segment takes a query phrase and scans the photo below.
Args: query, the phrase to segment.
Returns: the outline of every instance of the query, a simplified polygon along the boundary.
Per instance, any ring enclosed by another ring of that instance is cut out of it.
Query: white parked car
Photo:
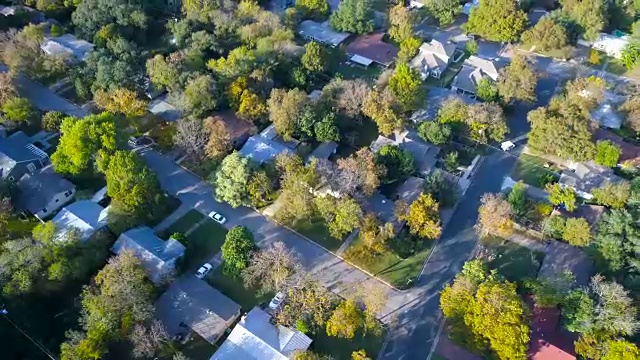
[[[219,213],[215,212],[217,211],[213,211],[209,213],[209,217],[220,224],[224,224],[227,220],[224,216]]]
[[[286,296],[284,292],[278,292],[274,298],[273,298],[269,304],[269,308],[274,311],[278,309],[284,300]]]
[[[212,265],[208,263],[205,263],[197,270],[196,275],[197,278],[202,279],[212,270]]]

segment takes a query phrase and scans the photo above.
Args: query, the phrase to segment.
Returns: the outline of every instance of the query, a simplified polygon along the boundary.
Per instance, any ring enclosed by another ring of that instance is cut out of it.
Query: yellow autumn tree
[[[122,114],[128,117],[132,117],[141,116],[145,114],[147,110],[147,102],[140,100],[135,92],[124,88],[114,89],[116,90],[107,91],[99,90],[94,93],[94,102],[101,108],[113,114]]]
[[[401,214],[401,218],[407,222],[411,233],[428,239],[437,239],[441,234],[442,229],[441,226],[439,212],[438,213],[439,206],[438,202],[433,198],[431,194],[422,194],[409,206],[408,211]]]
[[[357,331],[364,326],[364,316],[362,310],[359,309],[357,304],[354,300],[348,299],[339,304],[333,312],[326,324],[326,329],[327,335],[332,336],[350,339],[354,338]]]

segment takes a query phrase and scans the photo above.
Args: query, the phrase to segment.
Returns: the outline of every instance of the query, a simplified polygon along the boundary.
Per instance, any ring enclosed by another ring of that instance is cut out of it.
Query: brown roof
[[[393,62],[398,53],[398,48],[390,44],[383,42],[382,39],[385,33],[373,33],[375,34],[364,35],[357,38],[346,47],[346,51],[351,54],[362,56],[382,65],[387,66]]]
[[[619,162],[632,161],[636,162],[640,161],[640,146],[632,144],[626,141],[621,137],[610,131],[600,128],[596,130],[594,137],[596,141],[599,140],[609,140],[620,148],[621,154]]]
[[[567,331],[559,328],[558,324],[559,322],[560,310],[556,308],[545,308],[534,306],[532,312],[533,317],[531,329],[531,337],[528,358],[531,360],[576,360],[574,349],[573,340]]]
[[[577,207],[573,212],[569,212],[562,208],[555,208],[551,215],[561,215],[567,218],[584,218],[588,222],[591,227],[595,226],[597,222],[602,215],[605,211],[605,207],[597,205],[589,205],[585,204]]]
[[[256,133],[256,128],[251,122],[244,120],[238,118],[233,111],[224,111],[222,112],[218,112],[214,114],[214,118],[218,118],[222,120],[225,124],[232,140],[252,135]]]

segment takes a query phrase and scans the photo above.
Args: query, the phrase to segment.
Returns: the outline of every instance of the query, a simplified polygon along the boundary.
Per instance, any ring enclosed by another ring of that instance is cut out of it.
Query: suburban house
[[[622,52],[629,42],[629,36],[618,36],[610,34],[601,33],[599,38],[592,44],[592,48],[603,52],[610,56],[620,59],[622,55]]]
[[[640,166],[640,146],[636,145],[626,142],[623,138],[616,134],[610,131],[600,128],[595,131],[594,136],[595,141],[601,141],[606,140],[610,141],[619,148],[621,152],[619,160],[619,165],[624,166]]]
[[[60,208],[72,200],[76,190],[73,184],[55,172],[52,165],[50,165],[32,174],[24,174],[17,184],[19,190],[16,203],[16,209],[19,211],[27,211],[41,220],[48,218]]]
[[[570,271],[575,277],[574,287],[587,286],[590,278],[593,273],[593,262],[589,256],[581,249],[561,241],[550,240],[547,245],[543,262],[538,274],[538,279],[556,279],[558,275]]]
[[[271,316],[258,307],[254,307],[250,312],[244,315],[217,351],[211,356],[210,360],[284,360],[291,359],[296,351],[306,351],[313,340],[300,331],[271,323]]]
[[[41,48],[47,55],[66,55],[70,56],[77,61],[86,61],[87,57],[93,52],[95,45],[84,40],[78,39],[73,34],[66,34],[61,36],[48,38],[42,43]]]
[[[273,124],[272,124],[260,133],[260,134],[249,137],[244,145],[241,149],[240,154],[245,157],[249,157],[258,164],[262,164],[269,161],[274,160],[276,156],[282,153],[292,153],[299,143],[298,141],[294,140],[286,142],[278,135]]]
[[[148,105],[148,111],[162,119],[169,122],[173,122],[179,120],[182,116],[182,111],[175,106],[168,102],[168,92],[151,101]]]
[[[308,156],[306,160],[308,164],[313,158],[317,159],[321,159],[328,160],[332,155],[336,154],[337,149],[339,144],[333,141],[325,142],[318,145]]]
[[[327,21],[321,23],[310,20],[306,20],[301,22],[298,28],[298,34],[305,39],[315,41],[334,48],[338,46],[346,40],[350,35],[349,33],[337,32],[330,27]]]
[[[384,67],[389,67],[394,61],[398,53],[398,47],[383,41],[384,33],[372,33],[374,34],[363,35],[356,38],[346,47],[346,52],[350,57],[350,61],[362,65],[366,67],[374,63]]]
[[[0,5],[0,14],[6,17],[13,16],[17,16],[21,14],[26,14],[30,22],[36,24],[40,24],[46,20],[45,15],[41,12],[33,8],[27,6],[19,5],[8,6]]]
[[[63,208],[51,221],[56,225],[57,239],[63,239],[65,234],[72,228],[79,232],[79,240],[84,241],[88,240],[98,231],[106,227],[107,223],[108,208],[104,208],[95,202],[88,200],[79,200]]]
[[[439,79],[448,66],[451,62],[457,45],[450,43],[443,43],[433,38],[429,43],[425,42],[420,46],[418,54],[410,61],[409,65],[420,73],[423,80],[430,76]]]
[[[230,299],[204,281],[194,276],[193,275],[177,278],[159,298],[155,304],[156,316],[163,324],[170,336],[179,336],[191,331],[195,332],[212,345],[216,343],[233,324],[240,315],[241,306]]]
[[[437,161],[437,157],[440,151],[440,148],[432,144],[426,142],[418,136],[418,133],[414,130],[405,130],[401,131],[396,131],[393,136],[388,138],[381,135],[372,143],[370,147],[373,152],[376,153],[385,145],[395,145],[399,147],[403,150],[409,151],[413,156],[419,171],[424,175],[428,175],[434,167]]]
[[[588,162],[578,163],[573,170],[571,169],[564,170],[561,174],[559,181],[560,184],[565,187],[570,187],[574,189],[577,195],[585,199],[589,200],[594,197],[591,193],[592,190],[598,188],[607,183],[613,183],[623,181],[621,178],[614,174],[613,168],[612,169],[595,164],[592,160]]]
[[[215,113],[214,116],[220,119],[224,123],[227,130],[228,130],[231,143],[234,148],[240,148],[247,140],[250,136],[255,134],[257,129],[253,123],[245,120],[239,119],[233,111],[224,111]]]
[[[397,188],[395,196],[396,200],[401,200],[409,204],[413,203],[422,193],[425,180],[422,178],[410,176],[404,183]]]
[[[170,238],[166,241],[162,240],[155,234],[151,228],[143,226],[137,228],[131,229],[121,234],[110,250],[114,253],[118,254],[124,251],[132,251],[137,258],[141,260],[143,267],[147,270],[150,280],[157,284],[161,283],[166,277],[174,273],[177,260],[184,255],[185,250],[185,246],[175,239]]]
[[[17,181],[25,174],[29,173],[33,174],[37,170],[42,168],[49,163],[49,157],[45,152],[30,143],[29,138],[25,133],[19,131],[6,138],[0,138],[0,179],[12,181]]]
[[[600,218],[604,213],[606,209],[604,206],[594,205],[588,204],[579,205],[579,206],[571,212],[567,211],[563,208],[558,208],[554,209],[550,216],[560,215],[566,218],[582,218],[586,220],[589,225],[594,229]]]
[[[475,98],[478,84],[483,79],[487,79],[493,82],[497,81],[499,76],[499,68],[496,62],[476,56],[470,56],[464,63],[462,68],[459,73],[455,76],[452,84],[451,89],[456,92],[471,96]]]

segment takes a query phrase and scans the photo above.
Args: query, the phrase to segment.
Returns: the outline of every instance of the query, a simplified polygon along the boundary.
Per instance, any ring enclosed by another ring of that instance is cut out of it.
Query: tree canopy
[[[521,55],[515,55],[508,66],[501,70],[500,78],[497,84],[497,88],[500,95],[504,102],[508,103],[514,100],[526,102],[534,102],[536,99],[536,87],[539,77],[536,70],[536,65],[531,59]]]
[[[515,42],[520,38],[520,34],[525,30],[527,23],[527,16],[525,12],[520,9],[518,3],[510,0],[483,0],[478,7],[472,10],[468,21],[464,26],[466,32],[479,35],[484,38],[491,41],[506,42]]]
[[[374,28],[374,14],[372,0],[346,0],[340,2],[338,9],[331,15],[329,24],[334,30],[358,34],[364,34],[373,32]]]
[[[223,265],[225,273],[233,275],[239,275],[244,269],[248,267],[252,251],[255,249],[254,237],[251,231],[247,228],[243,226],[233,226],[227,233],[222,249],[222,258],[224,261]]]
[[[214,187],[216,200],[226,202],[234,208],[246,204],[248,195],[247,185],[251,174],[251,169],[249,159],[242,157],[239,152],[235,151],[223,159],[218,170],[212,174],[210,181]]]

